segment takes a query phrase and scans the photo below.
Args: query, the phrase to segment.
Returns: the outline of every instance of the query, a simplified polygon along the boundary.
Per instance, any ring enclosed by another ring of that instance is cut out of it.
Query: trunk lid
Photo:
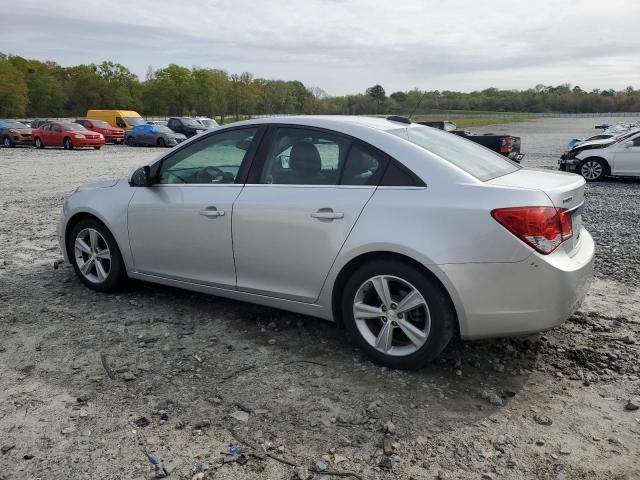
[[[556,208],[570,210],[572,211],[573,236],[563,244],[567,253],[571,253],[579,244],[580,232],[582,228],[582,214],[584,199],[585,181],[581,176],[572,173],[560,172],[538,169],[523,168],[512,173],[487,181],[486,184],[522,189],[539,190],[545,193]]]

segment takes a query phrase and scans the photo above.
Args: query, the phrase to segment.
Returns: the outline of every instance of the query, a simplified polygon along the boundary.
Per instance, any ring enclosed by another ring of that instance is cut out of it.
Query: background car
[[[194,119],[207,128],[207,129],[212,128],[219,126],[219,124],[213,119],[206,117],[194,117]]]
[[[581,144],[562,156],[560,162],[560,170],[581,174],[587,181],[599,181],[609,175],[616,176],[640,176],[640,129],[632,131],[608,140],[602,140]]]
[[[153,120],[151,121],[146,121],[147,124],[163,126],[166,126],[168,122],[164,120]]]
[[[87,119],[76,119],[75,122],[83,126],[88,130],[102,134],[105,139],[105,143],[123,143],[124,141],[125,133],[123,129],[113,127],[103,120]]]
[[[0,120],[0,138],[2,145],[9,148],[18,145],[32,145],[32,128],[20,122],[13,120]]]
[[[113,127],[126,130],[145,123],[142,118],[136,111],[118,110],[88,110],[85,117],[88,118],[98,120],[103,120]]]
[[[188,117],[170,117],[166,126],[175,132],[180,133],[184,135],[188,138],[208,129],[195,119]]]
[[[135,127],[127,131],[125,139],[126,144],[132,146],[147,146],[170,147],[177,145],[186,139],[185,135],[176,133],[165,126],[148,124],[144,124]]]
[[[47,124],[48,123],[52,121],[53,120],[45,119],[33,119],[35,120],[31,121],[30,126],[32,129],[35,129]]]
[[[585,180],[573,174],[522,168],[500,155],[455,135],[410,123],[378,118],[305,116],[257,119],[224,126],[206,132],[137,169],[126,179],[103,181],[81,187],[65,200],[58,232],[62,250],[85,286],[103,292],[115,288],[127,277],[181,287],[337,321],[347,329],[357,346],[377,363],[397,368],[415,368],[437,357],[455,333],[467,338],[528,334],[548,329],[566,320],[584,298],[592,276],[595,245],[582,224]]]
[[[105,143],[104,137],[102,134],[90,131],[83,126],[76,123],[68,122],[50,122],[37,129],[33,130],[33,136],[34,144],[37,148],[54,147],[63,147],[66,149],[73,149],[79,147],[92,147],[98,151]]]

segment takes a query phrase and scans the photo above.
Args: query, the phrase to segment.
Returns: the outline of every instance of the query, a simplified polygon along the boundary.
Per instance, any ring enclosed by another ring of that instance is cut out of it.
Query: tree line
[[[330,96],[319,87],[311,88],[298,81],[269,80],[255,77],[250,73],[231,74],[223,70],[195,67],[190,69],[174,64],[155,70],[150,67],[144,79],[140,79],[125,66],[114,62],[63,67],[54,62],[44,62],[0,53],[0,117],[56,117],[79,116],[94,108],[135,110],[146,116],[199,115],[221,118],[276,114],[393,114],[424,113],[446,110],[509,112],[552,112],[577,113],[640,111],[640,90],[629,87],[621,91],[611,89],[586,91],[577,86],[567,84],[556,86],[539,85],[527,90],[501,90],[493,88],[470,92],[413,90],[392,92],[389,96],[381,85],[374,85],[358,95]]]

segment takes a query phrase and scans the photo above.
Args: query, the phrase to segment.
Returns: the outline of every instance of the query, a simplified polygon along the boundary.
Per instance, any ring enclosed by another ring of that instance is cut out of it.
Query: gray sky
[[[6,11],[0,30],[0,51],[41,60],[53,60],[64,66],[112,60],[123,64],[143,78],[149,64],[158,69],[172,62],[185,66],[213,67],[233,72],[249,71],[259,77],[301,81],[308,86],[318,86],[335,95],[360,92],[378,82],[389,92],[414,88],[465,91],[487,88],[527,88],[539,84],[575,83],[586,89],[640,87],[640,2],[627,0],[583,0],[574,2],[542,0],[398,0],[394,1],[350,0],[126,0],[22,0]]]

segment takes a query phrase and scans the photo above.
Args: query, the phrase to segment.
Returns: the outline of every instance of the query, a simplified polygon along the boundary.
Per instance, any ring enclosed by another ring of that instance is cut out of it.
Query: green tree
[[[25,114],[29,100],[27,83],[22,72],[14,66],[5,58],[0,58],[0,117],[19,117]]]

